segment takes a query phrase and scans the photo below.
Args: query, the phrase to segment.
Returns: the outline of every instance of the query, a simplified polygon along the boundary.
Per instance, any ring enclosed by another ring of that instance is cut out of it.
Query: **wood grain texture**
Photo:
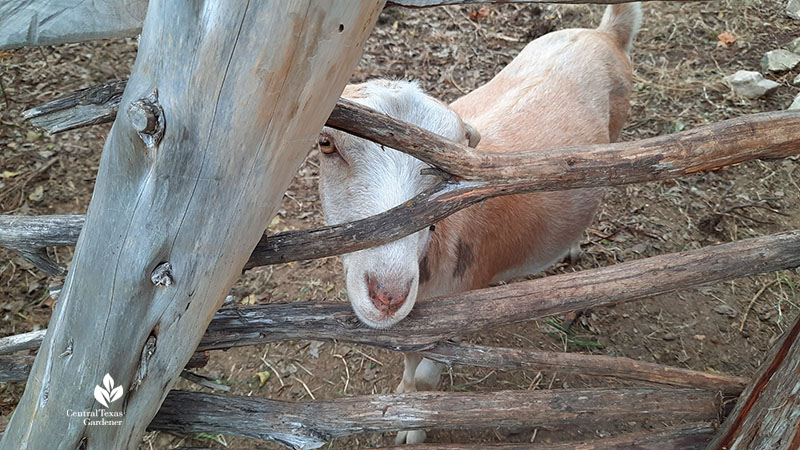
[[[647,432],[629,433],[609,438],[591,439],[579,442],[548,443],[500,444],[424,444],[381,447],[382,450],[479,450],[483,449],[492,450],[635,450],[664,450],[668,449],[683,450],[701,450],[713,436],[716,431],[712,425],[700,423],[668,428],[661,430]]]
[[[293,448],[318,448],[334,438],[360,434],[432,428],[444,429],[511,427],[561,427],[573,425],[608,424],[631,421],[653,423],[663,420],[711,421],[716,418],[719,405],[713,393],[681,389],[577,389],[567,390],[505,391],[486,393],[453,393],[435,392],[351,397],[327,401],[289,402],[250,397],[230,396],[173,391],[167,397],[149,429],[190,434],[198,432],[230,434],[263,440],[274,440]]]
[[[81,89],[28,110],[23,113],[23,117],[34,125],[43,129],[50,133],[57,133],[91,125],[113,122],[117,114],[120,101],[128,80],[119,80]]]
[[[0,2],[0,50],[29,46],[49,45],[117,37],[132,37],[139,34],[147,10],[148,0],[114,0],[96,1],[74,0],[16,0]]]
[[[39,347],[46,333],[46,330],[39,330],[0,338],[0,355],[9,354],[18,351],[30,349],[34,349]]]
[[[63,448],[137,449],[147,424],[196,348],[206,326],[233,284],[283,195],[359,59],[363,44],[384,5],[382,0],[353,2],[304,0],[285,2],[248,1],[150,0],[135,66],[120,103],[121,111],[142,98],[156,98],[165,116],[165,134],[158,144],[149,148],[133,128],[128,115],[118,115],[106,142],[93,195],[69,273],[23,395],[0,444],[0,449],[44,449],[56,442]],[[120,426],[88,426],[65,412],[96,409],[93,390],[107,372],[124,390],[124,397],[108,409],[125,412]],[[152,270],[168,261],[173,282],[168,286],[151,282]]]
[[[16,251],[42,271],[50,275],[61,275],[65,273],[65,269],[48,257],[45,248],[51,246],[74,245],[77,241],[84,222],[84,215],[27,216],[20,216],[0,215],[0,246]]]
[[[718,435],[708,446],[709,450],[732,450],[753,449],[794,450],[800,448],[800,318],[798,318],[779,343],[774,346],[770,353],[765,359],[753,381],[741,395],[733,411],[724,423]]]

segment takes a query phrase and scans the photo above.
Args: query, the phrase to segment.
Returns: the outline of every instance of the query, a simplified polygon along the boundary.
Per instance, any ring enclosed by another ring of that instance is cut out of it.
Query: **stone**
[[[787,50],[779,49],[767,52],[761,60],[762,69],[766,72],[782,72],[794,69],[800,62],[800,56]]]
[[[798,94],[794,99],[793,103],[790,105],[788,109],[791,110],[800,110],[800,94]]]
[[[766,94],[775,90],[780,84],[770,80],[766,80],[760,73],[756,72],[739,70],[735,74],[725,77],[725,81],[729,84],[735,93],[744,97],[752,99],[758,98]]]
[[[796,38],[792,41],[786,46],[789,51],[798,54],[800,54],[800,37]]]
[[[800,0],[789,0],[786,12],[788,16],[796,20],[800,20]]]
[[[796,76],[798,77],[795,77],[792,83],[795,85],[800,85],[800,75]]]

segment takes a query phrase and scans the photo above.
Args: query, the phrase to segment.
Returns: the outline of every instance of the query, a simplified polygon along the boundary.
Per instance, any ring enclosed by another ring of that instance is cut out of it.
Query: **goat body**
[[[510,152],[535,149],[546,152],[551,148],[617,141],[628,115],[633,71],[628,54],[642,15],[640,4],[609,5],[598,29],[571,29],[550,33],[529,43],[520,54],[488,83],[448,106],[424,94],[416,84],[403,81],[376,80],[346,87],[343,96],[387,114],[487,152]],[[494,198],[468,208],[437,222],[434,231],[424,230],[386,245],[343,256],[348,295],[358,317],[370,327],[381,328],[392,326],[408,314],[418,298],[429,298],[485,287],[490,283],[542,271],[574,249],[586,227],[590,224],[604,192],[600,188],[546,192]],[[320,137],[321,161],[320,191],[328,223],[342,223],[379,213],[406,201],[433,183],[433,178],[419,173],[426,164],[409,156],[326,127]],[[442,366],[409,353],[399,392],[436,388]],[[400,434],[399,441],[420,442],[425,436],[421,431]],[[476,128],[482,136],[479,143]]]

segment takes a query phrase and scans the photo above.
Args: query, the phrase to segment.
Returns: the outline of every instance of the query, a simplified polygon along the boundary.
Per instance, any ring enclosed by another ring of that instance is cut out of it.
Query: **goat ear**
[[[466,122],[463,122],[469,147],[474,148],[478,145],[481,139],[481,135],[480,134],[475,127],[470,124]]]

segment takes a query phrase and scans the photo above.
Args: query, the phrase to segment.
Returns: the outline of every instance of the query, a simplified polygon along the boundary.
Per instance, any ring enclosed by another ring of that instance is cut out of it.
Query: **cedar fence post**
[[[254,0],[150,0],[135,66],[120,105],[120,113],[106,141],[94,193],[69,273],[23,395],[0,443],[0,449],[135,449],[159,406],[198,344],[212,316],[233,284],[278,206],[282,195],[328,116],[360,56],[365,41],[383,7],[384,0],[267,2]],[[80,413],[102,409],[113,416],[90,419],[120,421],[115,425],[87,425]],[[107,373],[114,381],[103,383]]]

